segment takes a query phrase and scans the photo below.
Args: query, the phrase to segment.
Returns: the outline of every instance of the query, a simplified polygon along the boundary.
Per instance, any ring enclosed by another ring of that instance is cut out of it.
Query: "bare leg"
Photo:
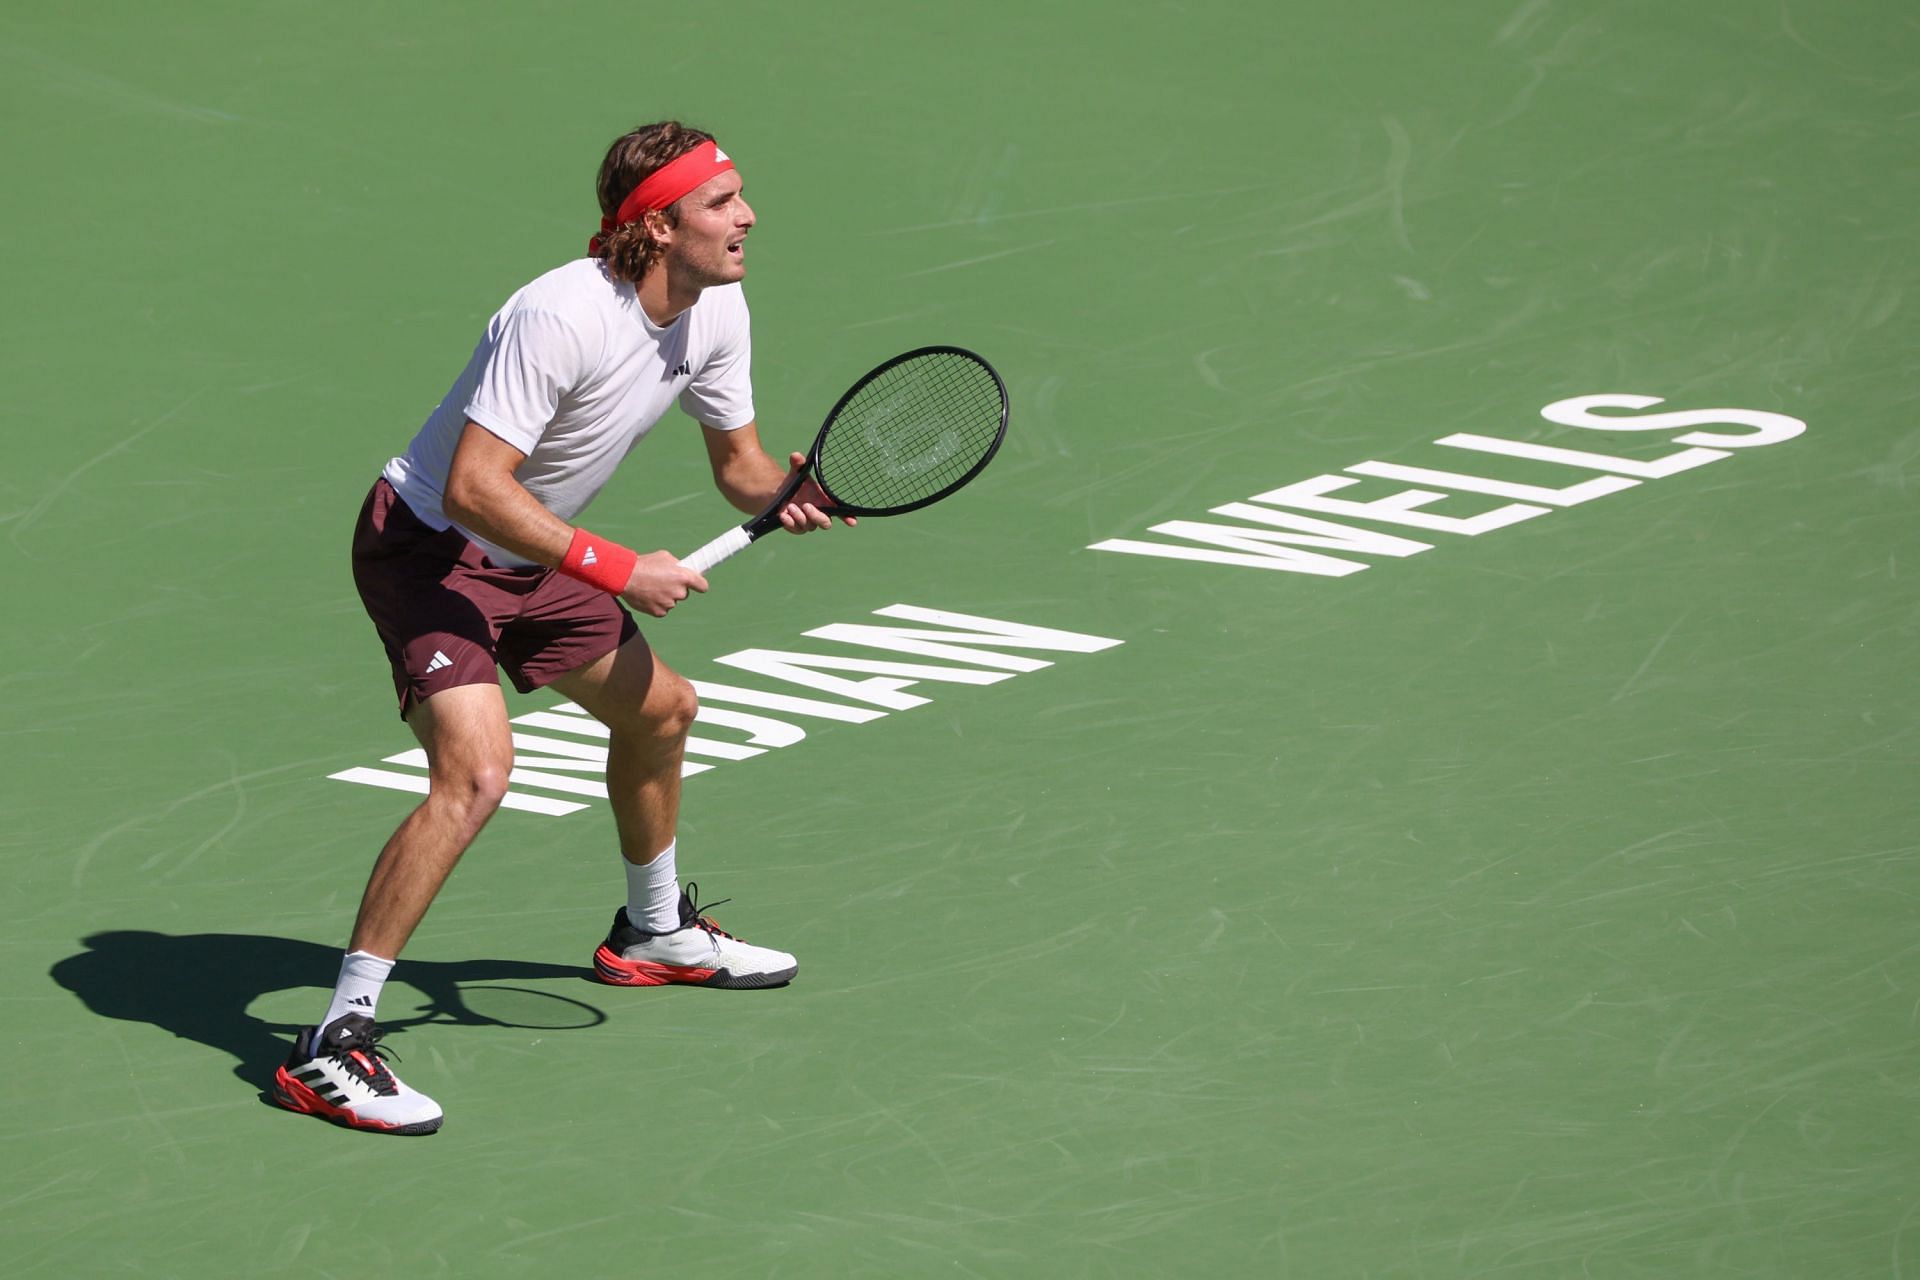
[[[555,682],[559,688],[610,728],[608,785],[623,854],[629,866],[664,870],[658,859],[674,842],[686,739],[699,706],[693,686],[654,658],[644,640],[636,636],[618,651]],[[616,986],[656,986],[673,982],[747,989],[783,986],[796,976],[798,963],[790,953],[753,945],[711,926],[710,921],[682,916],[663,933],[642,932],[659,926],[638,924],[631,901],[592,960],[598,979]],[[656,900],[661,886],[649,883],[648,895]],[[683,895],[676,906],[686,911]]]
[[[635,865],[649,864],[675,840],[685,743],[699,703],[691,685],[656,659],[644,638],[636,635],[618,650],[555,681],[554,686],[601,721],[611,732],[607,780],[623,857]]]
[[[431,1098],[405,1085],[379,1058],[373,1004],[386,974],[367,971],[396,959],[455,864],[501,802],[513,760],[503,698],[497,685],[456,686],[434,695],[412,709],[407,721],[429,757],[430,791],[425,801],[401,824],[379,854],[364,893],[341,978],[323,1023],[300,1032],[286,1064],[275,1073],[272,1096],[279,1106],[357,1128],[404,1134],[427,1134],[441,1128],[443,1111]]]
[[[514,755],[503,695],[496,684],[458,686],[441,692],[416,705],[407,721],[428,755],[431,788],[427,799],[402,823],[380,853],[365,891],[349,948],[389,959],[396,959],[455,864],[498,807],[506,791]]]

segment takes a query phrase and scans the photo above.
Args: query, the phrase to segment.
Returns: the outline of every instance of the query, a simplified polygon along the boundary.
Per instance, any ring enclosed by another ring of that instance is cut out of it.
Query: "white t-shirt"
[[[753,421],[749,313],[739,284],[711,287],[672,324],[662,329],[648,318],[631,284],[613,280],[599,259],[586,258],[559,267],[524,286],[495,314],[462,373],[402,454],[390,461],[383,473],[412,511],[436,530],[455,524],[443,513],[442,497],[454,453],[469,418],[527,455],[515,478],[553,514],[572,522],[606,484],[619,463],[677,400],[685,412],[705,425],[732,431]],[[532,563],[461,528],[497,564],[522,567]]]

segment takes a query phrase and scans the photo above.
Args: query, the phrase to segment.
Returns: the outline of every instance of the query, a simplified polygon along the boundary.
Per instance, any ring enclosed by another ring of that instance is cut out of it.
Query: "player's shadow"
[[[266,993],[291,988],[316,987],[310,1017],[316,1021],[324,1011],[325,994],[339,972],[340,948],[280,937],[216,933],[175,936],[146,931],[110,931],[84,938],[85,950],[55,963],[50,975],[100,1016],[149,1024],[233,1055],[236,1077],[265,1090],[286,1054],[299,1025],[266,1022],[249,1014],[249,1005]],[[393,1016],[383,1007],[380,1026],[392,1032],[429,1022],[503,1026],[530,1025],[475,1012],[462,992],[485,989],[493,1003],[502,990],[511,992],[522,1009],[538,999],[541,1031],[581,1029],[607,1021],[605,1012],[580,1000],[543,991],[502,987],[506,982],[582,977],[579,966],[500,960],[441,962],[406,959],[395,979],[427,995],[427,1009],[414,1015]],[[403,1003],[403,992],[391,989],[383,1004],[397,1008]]]

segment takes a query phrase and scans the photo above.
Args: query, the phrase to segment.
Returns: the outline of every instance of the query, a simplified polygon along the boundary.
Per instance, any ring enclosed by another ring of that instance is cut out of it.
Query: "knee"
[[[699,710],[698,695],[690,682],[676,674],[662,673],[669,677],[650,700],[650,716],[656,736],[677,741],[686,737],[690,731]]]
[[[698,696],[691,683],[675,673],[660,668],[643,701],[631,707],[613,728],[622,735],[665,743],[677,743],[687,736],[699,710]]]
[[[468,763],[449,770],[436,781],[434,791],[443,803],[451,807],[470,825],[476,828],[484,823],[499,807],[508,791],[511,757],[503,760],[492,759]]]
[[[499,807],[508,790],[511,759],[504,761],[492,761],[475,770],[468,779],[470,802],[475,808],[490,814]]]

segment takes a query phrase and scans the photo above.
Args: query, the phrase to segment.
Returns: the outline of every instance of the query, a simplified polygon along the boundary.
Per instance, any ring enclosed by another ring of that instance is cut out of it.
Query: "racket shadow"
[[[273,936],[214,933],[175,936],[149,931],[98,932],[81,940],[85,949],[53,964],[49,976],[100,1017],[147,1024],[233,1056],[235,1077],[265,1091],[299,1027],[265,1021],[247,1011],[260,996],[288,988],[327,987],[339,971],[339,947]],[[582,978],[579,966],[503,960],[421,961],[406,959],[396,980],[425,994],[428,1008],[414,1016],[382,1017],[381,1026],[391,1032],[431,1022],[473,1026],[536,1026],[544,1032],[585,1029],[608,1020],[603,1010],[578,999],[504,985],[530,981]],[[470,1007],[466,992],[483,993],[496,1002],[504,990],[518,994],[517,1008],[543,999],[558,1013],[532,1025],[486,1015]],[[324,996],[316,992],[312,1018],[324,1011]]]

